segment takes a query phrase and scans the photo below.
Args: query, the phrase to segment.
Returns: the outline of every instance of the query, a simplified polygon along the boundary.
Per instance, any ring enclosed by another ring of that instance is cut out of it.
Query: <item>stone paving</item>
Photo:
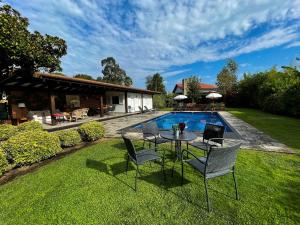
[[[294,151],[285,145],[281,143],[260,131],[249,124],[240,119],[239,119],[228,112],[223,111],[218,113],[230,124],[241,137],[242,139],[242,147],[248,149],[252,149],[266,151],[278,152],[289,153],[295,153]]]
[[[125,128],[129,127],[154,118],[165,114],[169,112],[162,111],[158,111],[154,113],[149,113],[137,114],[125,117],[118,118],[116,119],[112,119],[100,122],[104,125],[106,134],[105,133],[105,137],[120,137],[121,135],[121,130]]]
[[[259,150],[264,151],[278,152],[289,153],[296,153],[291,149],[274,139],[260,131],[255,128],[247,123],[235,117],[231,114],[227,112],[219,112],[220,114],[231,126],[240,136],[242,144],[242,148]],[[169,112],[159,111],[155,113],[151,113],[140,114],[114,119],[103,121],[102,122],[106,130],[106,137],[120,137],[121,131],[122,129],[127,128],[131,126],[154,118],[168,113]],[[140,131],[137,129],[131,129],[131,133],[133,137],[140,138],[142,137]],[[237,142],[236,136],[234,139],[226,138],[226,143]]]

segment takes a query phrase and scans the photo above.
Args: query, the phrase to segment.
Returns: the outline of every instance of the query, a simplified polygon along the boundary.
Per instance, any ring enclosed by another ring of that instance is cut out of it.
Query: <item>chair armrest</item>
[[[154,137],[156,140],[157,137],[158,136],[153,133],[149,132],[147,133],[143,133],[143,138],[146,139],[149,137]],[[148,135],[150,136],[147,136]]]
[[[198,157],[193,153],[191,151],[185,150],[182,151],[182,156],[184,155],[184,152],[187,152],[188,154],[192,155],[196,160],[199,161],[200,163],[205,164],[203,163],[204,162],[198,159]],[[186,161],[182,159],[182,161]],[[183,158],[183,157],[182,158]]]
[[[226,139],[222,138],[212,138],[208,140],[207,143],[208,145],[209,143],[210,142],[216,140],[220,140],[224,141]]]

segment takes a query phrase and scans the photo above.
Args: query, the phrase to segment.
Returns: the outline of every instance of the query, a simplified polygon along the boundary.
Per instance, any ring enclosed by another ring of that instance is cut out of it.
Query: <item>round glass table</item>
[[[197,138],[196,134],[187,131],[183,131],[183,133],[177,136],[172,132],[174,131],[161,131],[160,134],[160,136],[164,138],[175,142],[175,150],[176,156],[174,160],[174,163],[172,171],[172,176],[173,174],[175,164],[178,159],[181,160],[182,156],[181,142],[184,141],[191,141]]]

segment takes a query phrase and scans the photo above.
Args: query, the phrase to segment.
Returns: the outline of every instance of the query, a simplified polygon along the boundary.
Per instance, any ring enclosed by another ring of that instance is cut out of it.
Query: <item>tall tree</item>
[[[238,65],[237,64],[234,60],[230,59],[227,62],[227,63],[218,74],[217,77],[217,85],[219,90],[225,97],[232,94],[236,91],[237,85],[237,76],[236,74],[238,69]]]
[[[112,57],[108,57],[104,59],[101,62],[102,67],[104,67],[102,71],[103,77],[101,78],[97,78],[97,80],[99,80],[110,83],[119,84],[123,85],[130,86],[132,85],[132,81],[130,77],[126,74],[125,70],[124,70],[117,64],[116,60]]]
[[[21,71],[20,75],[26,74],[30,74],[35,71],[40,70],[44,70],[50,72],[61,70],[60,63],[61,63],[60,58],[67,53],[67,47],[64,40],[54,36],[46,35],[44,36],[36,31],[32,33],[28,30],[29,22],[27,18],[21,16],[19,12],[8,5],[2,5],[0,9],[0,71],[2,75],[7,75],[15,71]]]
[[[166,93],[165,86],[163,82],[164,81],[162,76],[158,73],[153,74],[155,75],[149,76],[146,78],[146,84],[147,90],[157,91],[159,92]]]
[[[194,75],[188,79],[187,88],[188,88],[187,93],[187,97],[193,101],[191,102],[198,102],[201,98],[201,90],[199,85],[201,81],[202,80],[198,77]]]
[[[89,80],[94,80],[92,76],[85,74],[77,74],[72,77],[77,78]]]

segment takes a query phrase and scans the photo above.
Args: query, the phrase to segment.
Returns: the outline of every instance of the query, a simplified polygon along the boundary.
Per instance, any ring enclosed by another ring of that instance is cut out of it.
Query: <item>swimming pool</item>
[[[225,127],[225,132],[232,132],[231,128],[228,125],[221,117],[218,113],[214,112],[172,112],[153,119],[146,122],[151,122],[155,121],[160,129],[164,130],[168,130],[171,129],[173,124],[177,124],[183,121],[186,125],[186,130],[196,132],[194,131],[203,132],[204,130],[206,122],[207,123],[222,125]],[[137,128],[141,128],[143,124],[138,124],[140,125],[134,126]]]

